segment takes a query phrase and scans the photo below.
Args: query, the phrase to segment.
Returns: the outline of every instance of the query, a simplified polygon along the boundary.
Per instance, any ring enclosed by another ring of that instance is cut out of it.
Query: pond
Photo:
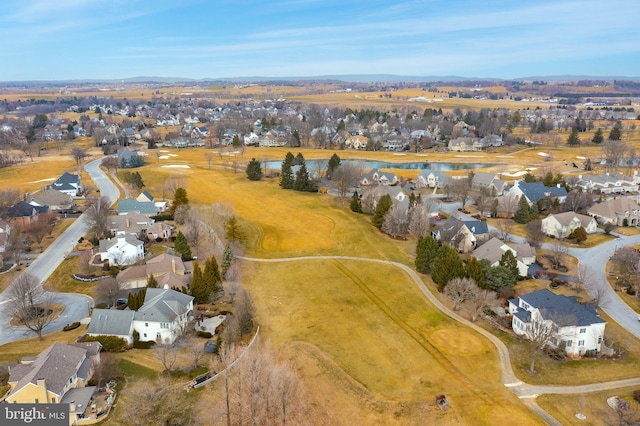
[[[430,169],[444,171],[475,169],[485,168],[494,166],[494,164],[474,163],[450,163],[440,162],[436,163],[422,162],[416,162],[396,163],[372,160],[348,160],[341,160],[341,163],[360,163],[366,171],[373,168],[384,169],[422,170],[425,169]],[[329,160],[306,160],[307,170],[325,170]],[[281,161],[268,161],[263,163],[263,167],[271,169],[281,169]]]

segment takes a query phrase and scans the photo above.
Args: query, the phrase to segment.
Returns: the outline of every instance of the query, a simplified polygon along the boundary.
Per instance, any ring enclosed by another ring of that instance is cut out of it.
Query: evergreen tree
[[[622,126],[621,122],[618,121],[613,127],[610,132],[609,135],[608,139],[611,140],[621,140],[622,134]]]
[[[516,258],[511,250],[508,250],[503,253],[499,262],[499,265],[504,267],[508,269],[516,278],[519,277],[519,271]]]
[[[601,128],[598,128],[593,137],[592,142],[596,144],[600,144],[604,141],[604,137],[603,132]]]
[[[465,269],[462,261],[457,251],[452,247],[448,245],[442,245],[438,250],[437,254],[431,265],[431,274],[432,280],[437,284],[439,292],[442,292],[448,282],[455,278],[463,278],[465,275]]]
[[[427,236],[419,239],[417,244],[415,261],[416,269],[419,272],[427,274],[431,272],[431,265],[438,252],[439,246],[438,242],[432,236]]]
[[[192,277],[190,287],[191,294],[194,298],[194,303],[200,304],[209,302],[210,288],[207,287],[202,270],[200,267],[198,262],[194,262],[194,268],[192,273]]]
[[[180,230],[176,237],[174,244],[174,250],[180,254],[182,260],[188,260],[192,259],[192,254],[187,240],[184,234]]]
[[[252,158],[252,159],[247,166],[246,171],[247,176],[249,180],[256,181],[257,181],[261,180],[262,176],[261,163],[254,158]]]
[[[352,211],[358,213],[362,213],[362,208],[361,201],[357,192],[358,191],[354,191],[350,204],[350,207]]]
[[[226,277],[226,273],[231,266],[234,260],[234,256],[233,251],[230,244],[228,242],[224,249],[221,267],[221,277],[224,278]]]
[[[174,199],[170,208],[170,212],[173,216],[179,206],[185,205],[185,206],[189,204],[189,202],[186,189],[182,188],[177,188],[174,195]]]
[[[379,199],[374,212],[372,219],[372,224],[379,229],[381,229],[385,216],[390,209],[392,205],[392,200],[389,194],[385,194]]]
[[[221,283],[222,281],[220,272],[217,261],[213,255],[205,264],[205,267],[203,275],[204,284],[206,289],[208,293],[208,298],[214,297],[220,292],[221,288]]]
[[[300,166],[300,167],[296,174],[295,180],[293,185],[293,189],[297,191],[312,192],[316,192],[317,190],[311,181],[304,161]]]
[[[227,221],[225,225],[226,236],[227,240],[232,242],[239,241],[239,242],[243,241],[245,237],[237,221],[237,219],[233,214]]]
[[[530,209],[526,198],[523,194],[519,201],[518,208],[514,216],[514,220],[518,223],[525,224],[529,222],[530,218]]]
[[[477,258],[471,257],[466,266],[466,276],[474,280],[479,288],[484,288],[485,282],[484,272],[480,263]]]
[[[292,189],[294,184],[294,177],[292,172],[292,168],[294,157],[291,152],[287,152],[286,156],[282,163],[281,168],[281,175],[280,186],[284,189]]]
[[[292,138],[296,147],[299,147],[301,144],[301,140],[300,135],[297,129],[294,129],[292,133]]]
[[[482,260],[481,263],[483,267],[485,275],[485,288],[489,289],[498,293],[505,287],[512,288],[515,286],[517,279],[508,268],[498,265],[492,268],[487,260]]]
[[[331,157],[328,163],[327,170],[327,177],[330,181],[331,180],[333,173],[337,168],[340,164],[341,160],[339,156],[335,153],[331,156]]]
[[[156,288],[158,287],[158,283],[156,279],[153,274],[150,274],[150,275],[147,281],[147,287],[150,288]]]
[[[240,145],[240,140],[238,134],[234,135],[232,142],[232,146],[237,147],[241,146]]]
[[[300,151],[296,156],[293,162],[293,165],[301,165],[305,164],[305,160],[303,155]]]
[[[580,139],[578,134],[578,130],[575,128],[573,128],[568,138],[567,139],[567,144],[571,146],[575,146],[580,144]]]

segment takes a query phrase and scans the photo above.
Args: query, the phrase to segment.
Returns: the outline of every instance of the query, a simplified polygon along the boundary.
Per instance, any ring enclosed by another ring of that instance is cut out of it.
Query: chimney
[[[129,228],[130,227],[130,223],[128,218],[125,219],[125,224],[126,228]]]
[[[578,175],[578,179],[581,180],[583,179],[583,175],[579,174],[581,175]]]
[[[76,405],[75,400],[71,400],[69,404],[69,412],[72,413],[76,411]]]
[[[49,403],[47,388],[45,379],[43,378],[38,378],[36,383],[37,385],[37,398],[39,402],[44,404]]]
[[[176,273],[174,272],[176,272],[175,257],[172,257],[172,272]]]

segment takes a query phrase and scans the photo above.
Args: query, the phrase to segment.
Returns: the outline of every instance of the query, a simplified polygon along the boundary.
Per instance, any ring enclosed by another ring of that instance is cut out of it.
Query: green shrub
[[[63,331],[69,331],[77,328],[80,326],[80,322],[74,322],[74,323],[66,325],[67,326],[63,327]]]
[[[153,347],[156,343],[156,342],[152,340],[150,341],[138,341],[134,342],[134,348],[139,349],[149,349]]]
[[[101,336],[87,336],[85,342],[99,341],[102,345],[102,350],[106,352],[120,352],[125,350],[127,345],[126,341],[124,339],[114,336],[99,335]]]

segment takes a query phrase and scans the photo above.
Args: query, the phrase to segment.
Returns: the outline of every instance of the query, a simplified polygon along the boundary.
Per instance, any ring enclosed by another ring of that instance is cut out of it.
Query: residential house
[[[373,168],[363,176],[360,182],[363,186],[372,185],[391,185],[396,184],[398,180],[396,174],[388,172],[383,172],[377,169],[378,168]]]
[[[502,218],[511,219],[515,214],[518,208],[519,200],[519,195],[514,195],[507,194],[496,198],[494,215],[498,218]]]
[[[150,194],[147,190],[143,190],[138,196],[136,199],[136,201],[143,202],[154,202],[154,196]]]
[[[135,312],[133,322],[133,328],[139,333],[141,341],[148,341],[153,340],[164,343],[171,344],[180,336],[185,332],[189,320],[189,316],[193,311],[193,297],[177,291],[165,288],[147,288],[144,302],[142,306]]]
[[[502,136],[497,135],[493,134],[490,134],[480,139],[479,143],[480,143],[483,149],[486,149],[490,147],[498,147],[503,146],[503,141]]]
[[[157,256],[146,261],[146,265],[135,265],[119,272],[117,276],[117,281],[127,288],[131,288],[146,287],[148,279],[152,274],[158,283],[158,287],[180,288],[189,284],[194,266],[193,261],[184,261],[178,256],[171,255],[166,253]]]
[[[100,240],[99,243],[99,252],[102,263],[103,262],[108,260],[110,265],[121,266],[134,264],[144,258],[144,243],[132,235],[126,234],[123,236],[118,236],[113,238]]]
[[[640,180],[639,182],[640,177],[636,170],[633,176],[628,176],[621,173],[594,175],[579,175],[575,187],[580,188],[586,191],[591,191],[606,194],[632,192],[638,191]]]
[[[610,223],[617,226],[638,226],[640,223],[640,205],[635,197],[618,196],[612,199],[599,203],[595,204],[587,210],[587,214],[595,218],[602,225]]]
[[[462,221],[453,217],[447,221],[437,230],[432,233],[433,237],[444,244],[448,244],[455,248],[458,252],[467,253],[473,251],[478,244],[479,240],[482,241],[488,239],[488,228],[486,222],[478,221]]]
[[[68,194],[73,197],[77,197],[83,191],[83,187],[80,181],[80,176],[66,172],[65,172],[51,185],[47,186],[47,189],[51,188]]]
[[[515,333],[527,337],[531,337],[536,324],[543,324],[548,327],[555,327],[557,331],[550,341],[550,346],[563,349],[570,355],[577,355],[581,356],[588,352],[599,352],[602,348],[606,323],[597,313],[593,306],[587,303],[579,304],[575,296],[557,295],[547,289],[543,289],[509,300],[509,311],[512,315],[512,328]]]
[[[472,255],[480,260],[485,259],[489,262],[491,266],[497,266],[506,251],[511,251],[517,261],[518,272],[520,276],[527,276],[528,272],[529,266],[535,262],[535,249],[526,243],[505,243],[497,238],[494,237],[474,250]]]
[[[172,236],[174,228],[173,226],[165,222],[154,222],[147,230],[147,237],[149,240],[166,239],[170,238]]]
[[[90,343],[72,344],[55,343],[36,356],[24,358],[17,365],[9,367],[9,382],[10,390],[5,402],[24,404],[49,404],[68,403],[70,407],[69,418],[69,425],[76,425],[83,417],[97,388],[86,387],[100,361],[99,354],[102,346],[97,342]]]
[[[448,144],[448,148],[450,151],[461,152],[468,152],[481,151],[483,147],[478,138],[472,137],[458,137],[460,138],[451,139]]]
[[[515,181],[514,186],[510,188],[509,193],[504,195],[517,196],[519,201],[520,196],[524,195],[529,205],[536,203],[542,198],[557,199],[561,203],[565,201],[567,194],[566,189],[560,185],[553,187],[548,187],[544,185],[544,183],[539,181],[533,182]]]
[[[108,229],[112,236],[132,235],[138,238],[145,238],[147,234],[148,229],[152,226],[155,221],[149,217],[136,212],[137,211],[130,211],[122,215],[110,216],[108,219]]]
[[[111,336],[123,339],[129,345],[133,344],[133,325],[134,311],[127,309],[123,310],[113,309],[100,309],[94,308],[92,312],[91,319],[87,331],[88,336]]]
[[[368,138],[359,134],[355,135],[350,135],[345,141],[345,147],[350,149],[361,150],[365,150],[367,146],[368,142]]]
[[[490,195],[497,196],[502,196],[506,186],[506,181],[501,180],[497,174],[490,173],[484,172],[477,172],[473,174],[472,185],[473,190],[480,190],[484,188],[488,189]]]
[[[557,214],[551,214],[542,220],[541,223],[542,230],[546,235],[555,237],[556,238],[567,238],[576,228],[583,227],[588,235],[597,232],[597,221],[592,217],[570,211]]]
[[[73,197],[67,193],[51,188],[32,194],[25,194],[25,200],[33,206],[41,207],[48,206],[49,210],[65,212],[72,210],[74,207]]]
[[[128,148],[120,149],[117,154],[118,158],[121,168],[134,168],[142,166],[144,162],[143,158],[139,155],[138,151],[135,151]]]
[[[135,200],[119,200],[118,203],[117,211],[120,216],[129,212],[137,212],[144,215],[151,216],[156,215],[158,212],[157,208],[154,202],[142,202]]]
[[[21,200],[17,202],[7,210],[6,216],[12,220],[15,223],[26,227],[33,221],[37,221],[38,215],[46,213],[50,210],[48,206],[35,206]]]
[[[374,211],[381,196],[388,195],[391,197],[393,203],[399,203],[408,209],[409,205],[409,196],[404,192],[403,188],[399,186],[378,185],[376,186],[371,186],[365,189],[362,195],[363,203],[367,210]]]
[[[437,170],[429,169],[423,169],[419,174],[416,180],[415,184],[416,188],[442,188],[451,181],[451,177],[445,173]]]
[[[9,223],[5,220],[0,218],[0,253],[4,253],[6,248],[7,241],[11,231],[11,227]]]

